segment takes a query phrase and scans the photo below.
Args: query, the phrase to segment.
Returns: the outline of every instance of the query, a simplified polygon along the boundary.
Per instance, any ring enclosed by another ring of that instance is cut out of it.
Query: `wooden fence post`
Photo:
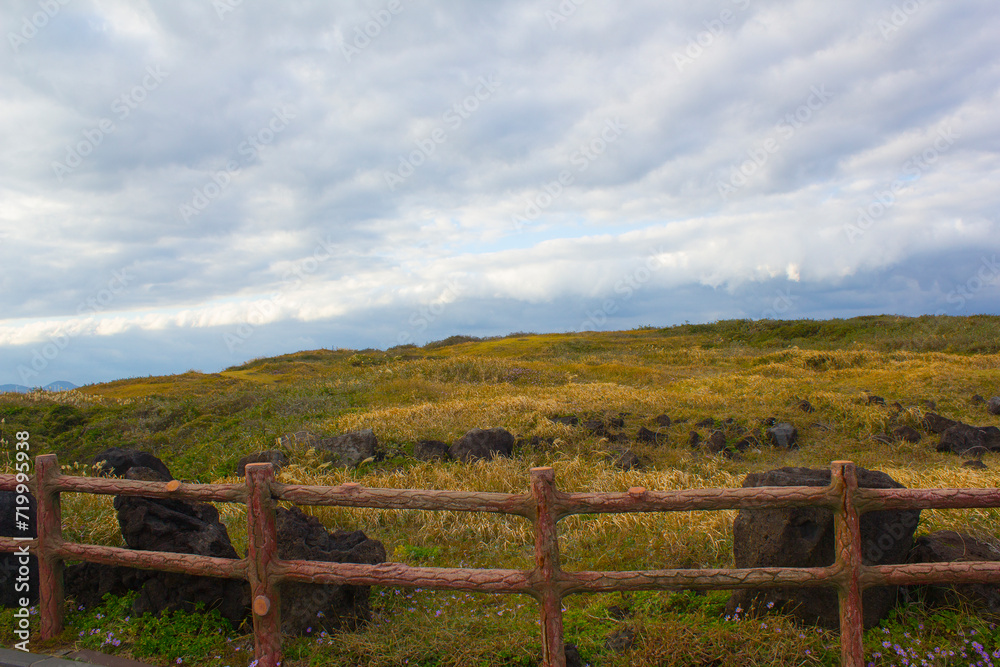
[[[541,580],[540,593],[540,606],[542,641],[542,666],[547,667],[566,667],[563,633],[562,604],[562,595],[556,584],[560,569],[558,539],[555,510],[554,470],[550,467],[537,467],[530,470],[532,490],[536,502],[535,523],[535,570]]]
[[[842,502],[835,516],[836,562],[843,576],[838,587],[842,659],[842,667],[864,667],[863,628],[863,615],[860,579],[862,564],[862,547],[859,518],[854,503],[854,494],[858,487],[856,468],[852,461],[835,461],[832,465],[832,481],[840,491]]]
[[[38,550],[40,622],[42,640],[50,639],[61,633],[63,628],[64,587],[63,574],[63,560],[54,553],[62,542],[61,521],[61,504],[59,492],[51,490],[52,482],[61,472],[57,457],[54,453],[36,456],[35,463]]]
[[[248,540],[248,579],[250,583],[254,632],[255,656],[259,667],[278,667],[282,660],[280,608],[280,593],[272,571],[278,558],[275,504],[271,496],[271,483],[274,479],[273,465],[268,462],[246,465]]]

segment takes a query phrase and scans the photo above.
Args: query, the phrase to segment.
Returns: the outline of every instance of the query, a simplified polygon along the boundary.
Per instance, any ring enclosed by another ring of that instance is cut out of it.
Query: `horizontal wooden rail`
[[[994,489],[879,489],[859,488],[856,492],[856,505],[859,513],[882,510],[935,509],[990,508],[1000,508],[1000,488]]]
[[[790,487],[767,487],[657,491],[649,491],[642,487],[635,487],[627,493],[557,493],[554,498],[558,518],[578,514],[749,509],[773,509],[810,506],[837,509],[841,498],[829,487]]]
[[[177,481],[169,482],[148,481],[95,477],[78,477],[63,475],[54,476],[49,487],[52,492],[71,492],[110,495],[133,496],[156,498],[179,498],[191,501],[245,503],[247,491],[244,484],[196,484]]]
[[[214,557],[180,553],[135,550],[124,548],[64,542],[53,549],[53,554],[64,560],[81,560],[109,565],[116,565],[173,572],[177,573],[235,579],[246,579],[246,560]]]
[[[272,483],[271,491],[275,499],[302,505],[321,506],[337,506],[394,510],[427,510],[496,513],[530,517],[533,511],[533,504],[528,494],[514,494],[436,490],[388,489],[366,488],[354,483],[348,483],[332,487]]]
[[[858,515],[867,511],[1000,507],[1000,489],[858,489],[854,463],[834,461],[829,487],[769,487],[651,491],[639,486],[618,493],[558,492],[551,467],[531,469],[529,493],[512,494],[412,489],[375,489],[348,482],[332,487],[277,483],[270,464],[248,464],[245,484],[201,484],[80,477],[61,475],[54,454],[36,457],[36,470],[29,485],[37,500],[39,538],[29,541],[0,536],[0,552],[26,547],[39,557],[42,636],[47,639],[60,631],[62,623],[62,564],[66,559],[249,581],[251,586],[256,654],[260,667],[276,667],[281,661],[279,582],[374,585],[532,595],[540,604],[544,665],[564,667],[561,599],[570,594],[654,590],[705,590],[786,587],[836,587],[841,603],[842,665],[853,667],[864,665],[861,638],[861,590],[872,586],[938,583],[993,583],[1000,579],[1000,562],[962,562],[863,566]],[[639,571],[567,571],[560,568],[557,521],[578,514],[791,508],[823,507],[835,512],[836,563],[822,568],[667,569]],[[497,513],[525,518],[533,523],[535,536],[535,568],[530,570],[413,567],[398,563],[362,564],[278,559],[275,510],[278,500],[297,504],[382,509]],[[105,494],[247,504],[248,556],[240,560],[72,543],[62,540],[59,495],[64,492]],[[0,474],[0,490],[14,490],[15,475]]]

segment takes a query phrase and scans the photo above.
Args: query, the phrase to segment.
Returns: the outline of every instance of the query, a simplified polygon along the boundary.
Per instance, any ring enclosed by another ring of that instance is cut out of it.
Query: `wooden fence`
[[[556,490],[553,468],[532,468],[529,493],[517,494],[364,488],[353,482],[334,487],[277,483],[271,464],[248,464],[244,484],[194,484],[62,476],[55,454],[36,456],[36,468],[30,485],[36,499],[38,538],[29,542],[0,537],[0,552],[27,545],[39,560],[41,634],[44,640],[62,632],[64,560],[74,560],[245,580],[250,583],[256,654],[260,667],[276,667],[282,660],[278,586],[281,581],[411,587],[532,595],[540,602],[543,666],[565,667],[561,598],[571,594],[648,590],[706,590],[775,587],[835,587],[839,593],[842,659],[844,667],[863,667],[861,591],[869,586],[938,583],[995,583],[1000,580],[1000,562],[967,562],[866,566],[862,562],[859,514],[875,510],[886,510],[1000,507],[1000,489],[859,489],[853,462],[833,461],[831,485],[824,487],[770,487],[660,491],[634,487],[623,493],[564,493]],[[572,514],[741,509],[774,509],[805,506],[824,507],[834,511],[837,559],[832,566],[817,568],[674,569],[639,571],[564,571],[560,567],[557,521]],[[275,510],[277,500],[299,504],[406,510],[436,510],[496,513],[521,516],[534,523],[535,568],[526,570],[410,567],[396,562],[374,565],[278,559]],[[67,542],[61,536],[60,495],[63,491],[247,504],[248,556],[239,560],[173,553],[143,551]],[[15,475],[0,475],[0,489],[13,490]]]

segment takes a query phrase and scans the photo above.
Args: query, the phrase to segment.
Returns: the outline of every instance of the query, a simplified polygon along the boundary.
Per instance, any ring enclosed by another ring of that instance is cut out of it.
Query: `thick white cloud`
[[[1000,63],[996,42],[1000,18],[989,0],[835,3],[720,0],[705,3],[407,2],[320,3],[79,0],[62,4],[20,0],[0,8],[8,56],[0,60],[0,244],[5,258],[0,297],[0,382],[86,381],[198,367],[210,369],[297,346],[384,346],[465,332],[479,334],[663,324],[731,317],[830,317],[875,312],[996,312],[1000,163]]]

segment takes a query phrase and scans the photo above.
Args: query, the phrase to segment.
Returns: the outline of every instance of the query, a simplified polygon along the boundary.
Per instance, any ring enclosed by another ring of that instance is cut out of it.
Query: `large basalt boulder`
[[[954,531],[941,531],[918,537],[909,555],[909,563],[932,563],[956,561],[960,562],[973,561],[1000,561],[1000,546]],[[1000,582],[990,584],[935,584],[911,587],[911,592],[923,597],[926,603],[932,606],[953,606],[960,602],[967,603],[984,614],[994,618],[1000,617]]]
[[[65,596],[73,598],[75,604],[90,609],[102,604],[104,595],[120,596],[132,591],[141,589],[147,580],[157,574],[152,571],[120,566],[112,566],[90,562],[67,565],[64,571]]]
[[[370,458],[376,458],[378,454],[378,440],[371,428],[362,430],[350,432],[339,436],[322,438],[315,442],[314,446],[317,451],[322,453],[324,457],[336,466],[351,468]]]
[[[736,568],[777,567],[824,567],[835,563],[833,511],[823,508],[803,507],[771,510],[741,510],[734,523],[734,554]],[[736,591],[729,600],[726,613],[735,614],[738,606],[744,614],[757,615],[772,609],[791,613],[806,623],[832,628],[839,627],[838,597],[834,589],[822,588],[778,588]],[[862,557],[865,564],[905,563],[912,545],[913,533],[919,520],[919,511],[880,511],[861,514]],[[784,486],[828,486],[831,479],[830,469],[783,468],[762,473],[750,473],[743,482],[743,487]],[[873,627],[896,603],[897,587],[868,588],[863,592],[864,627]],[[857,468],[858,483],[861,488],[905,488],[884,473]]]
[[[484,429],[474,428],[453,443],[450,448],[449,452],[454,459],[464,462],[469,462],[481,459],[492,459],[498,456],[510,457],[513,451],[514,436],[503,428],[498,428]]]
[[[98,471],[100,475],[105,476],[125,477],[127,472],[134,467],[142,467],[151,469],[161,474],[166,481],[172,480],[173,478],[167,467],[160,459],[149,453],[131,449],[113,447],[104,450],[93,457],[91,465],[99,465]]]
[[[963,423],[958,423],[943,431],[939,442],[935,448],[940,452],[950,452],[962,455],[980,456],[988,451],[1000,451],[1000,429],[994,426],[982,427],[971,426]]]
[[[113,502],[122,534],[129,548],[236,559],[238,555],[232,545],[225,527],[219,519],[218,511],[211,505],[180,500],[117,496]],[[248,613],[249,591],[244,581],[162,572],[155,572],[144,581],[132,610],[137,615],[147,612],[157,615],[164,611],[182,610],[193,611],[197,603],[203,603],[206,609],[218,609],[223,616],[236,624]],[[137,467],[126,472],[127,479],[163,479],[159,472],[149,468]]]
[[[0,607],[20,608],[22,598],[27,597],[30,605],[38,601],[39,586],[37,557],[30,553],[26,563],[22,563],[23,556],[16,553],[6,552],[0,554]],[[15,491],[0,491],[0,536],[9,537],[37,537],[36,506],[33,496],[29,493],[21,500]],[[27,508],[19,516],[18,512],[20,508]],[[28,590],[19,590],[26,585]]]
[[[284,453],[278,450],[266,450],[246,455],[237,462],[236,472],[239,477],[245,477],[245,470],[247,465],[253,463],[271,463],[274,467],[276,471],[288,464],[288,458]]]
[[[310,627],[315,634],[320,628],[330,631],[356,628],[370,619],[370,587],[353,585],[321,585],[292,582],[280,584],[282,632],[302,636]],[[289,560],[309,560],[342,563],[378,564],[386,561],[386,552],[381,542],[370,539],[361,531],[342,531],[328,532],[317,518],[305,514],[295,506],[290,509],[278,508],[276,513],[279,558]]]

